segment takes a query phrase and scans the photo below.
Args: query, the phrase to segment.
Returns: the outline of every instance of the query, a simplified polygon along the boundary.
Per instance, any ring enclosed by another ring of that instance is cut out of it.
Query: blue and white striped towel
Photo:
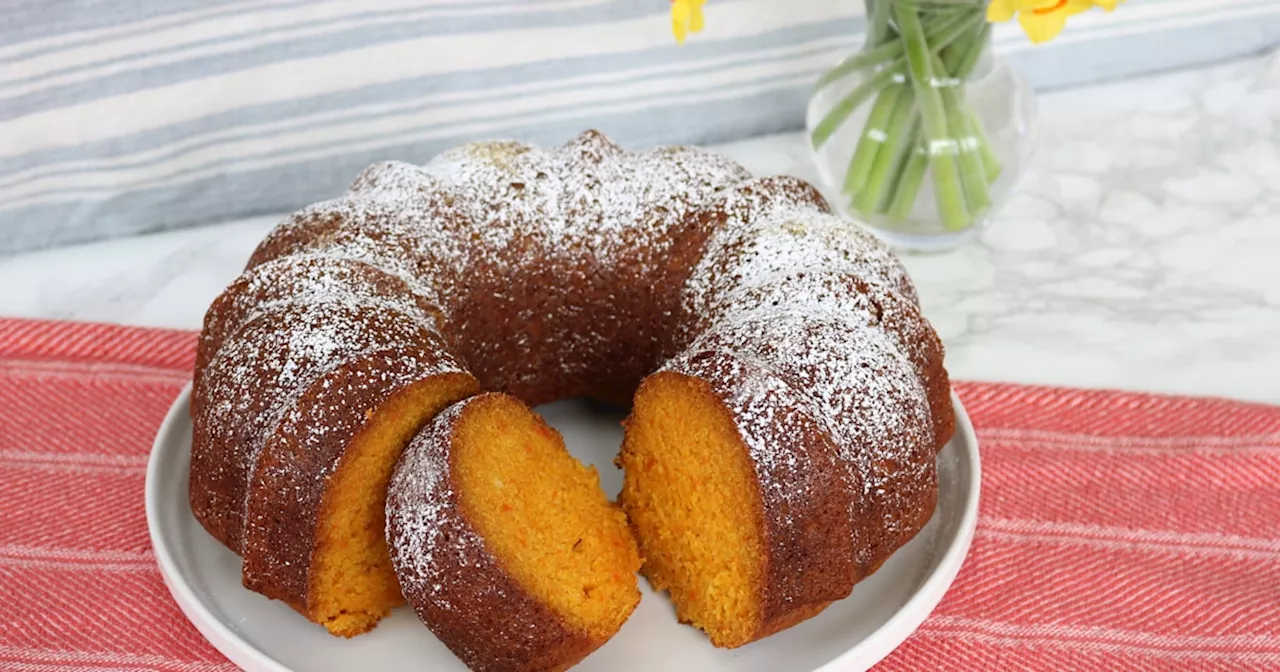
[[[673,45],[666,0],[182,0],[102,3],[91,0],[12,0],[0,4],[0,253],[210,222],[258,213],[288,210],[340,192],[364,165],[387,158],[422,163],[441,150],[472,139],[510,137],[548,144],[561,142],[586,127],[597,127],[628,146],[714,142],[801,126],[805,99],[814,77],[855,43],[861,3],[854,0],[715,0],[706,7],[707,28],[681,48]]]

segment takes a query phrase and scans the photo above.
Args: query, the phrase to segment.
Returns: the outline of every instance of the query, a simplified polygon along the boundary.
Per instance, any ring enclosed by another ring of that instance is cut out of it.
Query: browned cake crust
[[[412,441],[396,470],[388,496],[387,539],[406,599],[433,633],[472,670],[491,672],[563,670],[574,665],[604,643],[572,629],[547,606],[528,594],[485,547],[484,541],[464,515],[452,476],[451,451],[454,429],[469,404],[464,401],[445,410]]]
[[[342,465],[345,447],[362,432],[368,412],[415,385],[474,377],[475,388],[510,392],[531,405],[578,394],[625,402],[645,376],[662,369],[696,377],[723,399],[739,398],[748,382],[764,380],[779,390],[769,410],[806,427],[796,435],[743,427],[744,437],[803,454],[847,496],[815,494],[810,502],[788,504],[789,519],[765,505],[760,523],[770,539],[763,634],[802,620],[842,595],[924,526],[936,501],[935,454],[955,431],[942,346],[918,309],[914,288],[899,262],[877,241],[837,218],[810,184],[786,177],[756,179],[724,157],[692,147],[627,152],[590,131],[560,148],[545,150],[514,142],[478,143],[444,153],[425,167],[393,163],[374,165],[339,199],[310,206],[287,219],[261,242],[244,274],[210,307],[200,341],[195,374],[190,500],[194,515],[212,535],[245,558],[245,585],[310,614],[308,581],[317,522],[323,517],[327,477]]]

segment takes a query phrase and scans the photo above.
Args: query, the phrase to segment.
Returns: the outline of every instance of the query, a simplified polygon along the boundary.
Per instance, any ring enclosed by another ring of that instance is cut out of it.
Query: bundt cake
[[[619,503],[628,517],[650,584],[669,593],[680,618],[704,629],[717,646],[737,646],[802,621],[841,597],[918,531],[932,514],[936,496],[935,456],[954,428],[941,343],[918,309],[914,288],[900,264],[880,243],[832,215],[816,189],[787,176],[756,179],[725,157],[688,146],[627,153],[596,132],[589,132],[549,151],[515,142],[475,143],[444,153],[423,167],[388,162],[366,169],[346,195],[293,214],[260,243],[243,275],[210,307],[201,336],[195,371],[190,499],[195,516],[213,536],[244,557],[244,585],[288,604],[337,635],[359,635],[407,596],[427,623],[467,662],[506,660],[508,669],[567,661],[603,641],[631,608],[627,590],[607,591],[602,613],[559,599],[593,584],[598,557],[549,564],[512,550],[509,525],[528,525],[529,539],[564,541],[563,527],[533,522],[540,515],[611,521],[589,480],[523,406],[579,395],[633,405],[618,463],[625,472]],[[534,493],[554,474],[578,503],[517,501],[508,521],[489,515],[507,496],[493,489],[518,465],[536,463],[548,471],[518,476]],[[507,598],[476,594],[472,580],[431,583],[426,579],[458,568],[479,566]],[[530,640],[515,641],[515,629],[532,623]],[[560,546],[530,552],[563,560]],[[609,568],[625,567],[631,558],[607,557]],[[506,393],[465,402],[483,390]]]
[[[476,670],[563,670],[579,661],[615,634],[639,602],[636,574],[642,564],[624,513],[603,495],[595,468],[582,466],[566,450],[558,434],[515,397],[490,392],[458,403],[438,415],[410,444],[396,469],[388,497],[387,533],[393,562],[404,592],[424,623],[468,666]]]

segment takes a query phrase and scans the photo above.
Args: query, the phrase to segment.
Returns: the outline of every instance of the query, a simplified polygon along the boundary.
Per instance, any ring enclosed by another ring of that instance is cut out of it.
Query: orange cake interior
[[[619,461],[626,475],[620,501],[635,530],[645,562],[642,571],[655,589],[668,591],[680,619],[705,631],[716,646],[735,647],[754,639],[762,619],[758,585],[762,580],[764,556],[760,528],[762,506],[750,457],[729,412],[704,381],[674,372],[660,372],[645,380],[636,395]]]
[[[310,583],[309,618],[324,625],[332,634],[349,637],[367,632],[394,607],[404,603],[385,540],[385,508],[388,485],[399,456],[416,432],[442,409],[478,391],[474,378],[464,374],[443,374],[415,384],[395,394],[369,415],[365,427],[350,441],[326,491],[317,528]]]
[[[462,513],[483,540],[487,548],[516,583],[559,616],[565,624],[600,641],[615,634],[640,600],[636,577],[641,561],[623,512],[603,494],[595,467],[582,465],[568,453],[560,435],[520,401],[507,395],[491,394],[471,401],[455,425],[450,456],[451,470]]]

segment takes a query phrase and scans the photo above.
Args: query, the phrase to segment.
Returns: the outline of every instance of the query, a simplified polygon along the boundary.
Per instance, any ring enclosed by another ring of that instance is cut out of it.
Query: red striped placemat
[[[978,430],[984,475],[980,522],[971,553],[952,590],[921,629],[879,667],[884,670],[1103,669],[1280,669],[1280,408],[1221,400],[961,382],[957,388]],[[0,319],[0,669],[68,668],[186,670],[233,669],[185,620],[163,585],[148,542],[143,497],[146,460],[154,433],[191,370],[194,333],[84,324]]]

